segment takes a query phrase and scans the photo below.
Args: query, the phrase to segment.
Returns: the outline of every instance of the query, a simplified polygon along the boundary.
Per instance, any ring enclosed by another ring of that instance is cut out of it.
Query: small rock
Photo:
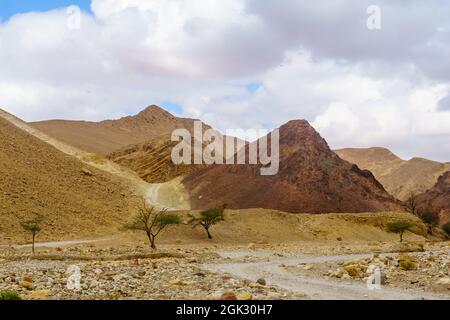
[[[225,292],[221,295],[220,300],[237,300],[237,299],[236,295],[232,292]]]
[[[255,282],[257,283],[264,286],[266,285],[266,280],[264,278],[260,278]]]
[[[238,294],[236,298],[238,299],[236,300],[240,300],[247,301],[252,300],[252,294],[248,292],[242,292]]]
[[[49,290],[36,290],[38,291],[34,291],[27,295],[26,298],[32,300],[43,300],[48,298],[49,294]]]
[[[19,285],[24,288],[28,290],[32,290],[33,288],[33,283],[31,282],[25,281],[21,281]]]

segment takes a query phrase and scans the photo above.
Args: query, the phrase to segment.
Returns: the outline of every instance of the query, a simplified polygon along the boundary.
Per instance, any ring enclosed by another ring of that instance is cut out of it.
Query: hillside
[[[192,131],[194,119],[178,118],[157,106],[152,105],[134,116],[129,116],[116,120],[107,120],[99,122],[59,120],[52,120],[29,123],[34,127],[62,141],[86,151],[96,153],[102,155],[106,155],[127,146],[146,142],[162,135],[171,134],[174,129],[181,128],[185,128]]]
[[[2,178],[0,182],[0,240],[7,241],[12,238],[29,239],[20,226],[20,222],[37,214],[44,216],[44,227],[39,239],[68,239],[76,237],[93,237],[110,233],[128,217],[133,207],[133,197],[127,182],[118,177],[85,164],[73,157],[65,154],[0,117],[0,174]]]
[[[171,158],[172,149],[179,143],[171,141],[170,135],[164,135],[140,144],[129,145],[107,155],[107,158],[117,163],[134,171],[145,181],[151,183],[160,183],[169,181],[179,176],[186,175],[203,166],[204,165],[175,165]]]
[[[280,169],[278,174],[271,176],[260,176],[260,165],[216,165],[195,171],[184,178],[183,183],[191,196],[191,206],[195,209],[227,204],[229,208],[262,208],[275,209],[290,212],[316,213],[337,212],[356,212],[394,210],[400,209],[398,203],[387,193],[370,172],[361,170],[355,165],[341,159],[329,148],[325,140],[311,127],[307,121],[299,120],[289,122],[280,128]]]
[[[440,223],[443,224],[450,221],[450,170],[438,178],[438,180],[434,186],[425,192],[417,196],[417,201],[420,209],[438,213],[440,219]]]
[[[441,163],[421,158],[413,158],[407,161],[401,159],[385,148],[371,148],[365,149],[349,148],[349,149],[334,150],[341,158],[359,166],[360,168],[370,170],[390,194],[403,201],[408,199],[412,194],[420,194],[433,186],[439,176],[450,169],[450,163]]]

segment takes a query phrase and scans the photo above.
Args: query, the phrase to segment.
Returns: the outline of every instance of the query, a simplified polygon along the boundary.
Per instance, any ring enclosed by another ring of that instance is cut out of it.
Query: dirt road
[[[275,257],[269,252],[239,251],[222,251],[218,253],[225,258],[240,258],[246,256],[261,258],[266,257],[270,261],[260,262],[237,262],[218,264],[209,264],[205,266],[207,269],[228,274],[253,281],[255,281],[259,278],[264,278],[268,285],[274,285],[293,292],[301,292],[313,299],[340,300],[404,300],[427,299],[442,299],[446,297],[428,293],[389,287],[383,287],[380,289],[369,289],[365,283],[349,280],[329,280],[316,277],[299,276],[288,271],[279,265],[294,265],[303,263],[310,264],[366,258],[371,257],[373,254],[359,254],[328,256],[303,256],[283,258]]]

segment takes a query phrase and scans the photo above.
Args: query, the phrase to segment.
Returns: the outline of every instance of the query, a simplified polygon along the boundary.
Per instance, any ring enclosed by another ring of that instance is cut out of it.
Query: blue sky
[[[86,12],[90,12],[90,0],[0,0],[0,16],[2,20],[6,20],[12,16],[19,13],[23,13],[33,11],[47,11],[53,9],[70,6],[71,5],[76,5]]]

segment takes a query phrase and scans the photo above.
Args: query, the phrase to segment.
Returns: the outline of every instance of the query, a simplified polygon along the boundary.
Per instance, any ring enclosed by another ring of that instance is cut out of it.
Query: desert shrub
[[[13,291],[7,290],[3,290],[5,291],[0,291],[0,300],[21,300],[19,294]]]
[[[423,223],[427,225],[429,235],[430,234],[432,234],[433,228],[437,226],[439,221],[439,219],[438,215],[432,212],[429,211],[419,212],[419,216]]]
[[[398,260],[399,264],[400,267],[404,270],[415,270],[417,269],[417,265],[415,261],[414,261],[412,257],[406,254],[401,254],[403,255],[400,255]]]
[[[450,236],[450,222],[447,223],[442,226],[442,228],[447,235]]]

